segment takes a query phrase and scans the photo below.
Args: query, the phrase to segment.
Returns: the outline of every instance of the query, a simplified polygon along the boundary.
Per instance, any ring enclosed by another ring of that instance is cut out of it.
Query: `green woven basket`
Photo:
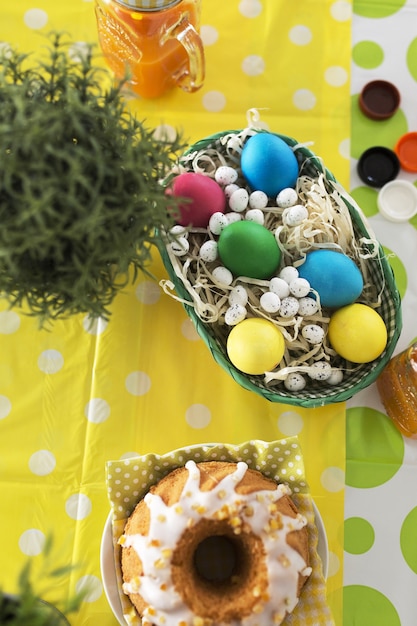
[[[215,337],[210,323],[203,322],[197,314],[185,282],[180,279],[174,269],[167,251],[165,238],[161,236],[158,243],[158,248],[169,277],[175,288],[176,295],[182,300],[187,313],[194,323],[199,334],[209,348],[214,359],[242,387],[257,394],[270,401],[311,408],[333,403],[345,401],[374,382],[391,357],[401,332],[402,324],[400,296],[395,283],[393,272],[380,245],[376,241],[374,236],[364,222],[364,218],[355,206],[355,202],[341,187],[333,175],[323,165],[320,159],[304,146],[300,145],[294,138],[276,134],[293,149],[304,175],[314,178],[321,174],[325,175],[326,180],[337,187],[343,201],[347,207],[352,221],[355,237],[370,241],[362,245],[361,249],[373,256],[366,261],[368,274],[377,290],[381,292],[381,302],[378,311],[385,323],[388,335],[388,340],[385,350],[377,359],[365,364],[355,364],[345,376],[340,384],[332,385],[322,381],[311,381],[302,391],[288,391],[283,383],[277,384],[265,383],[263,376],[255,376],[244,374],[235,367],[228,358],[225,342],[221,342]],[[191,146],[184,155],[183,162],[188,170],[186,157],[199,150],[220,146],[220,140],[223,136],[242,131],[234,130],[216,134],[203,139]]]

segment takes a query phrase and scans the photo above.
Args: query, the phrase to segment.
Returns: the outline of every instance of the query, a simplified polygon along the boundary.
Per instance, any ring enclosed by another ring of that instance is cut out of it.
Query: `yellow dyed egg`
[[[285,343],[284,338],[280,330],[271,322],[265,319],[257,318],[249,318],[244,320],[232,328],[227,341],[227,349],[228,355],[231,361],[236,368],[245,373],[255,375],[259,375],[271,370],[280,362],[284,354],[285,348]]]
[[[354,363],[367,363],[379,357],[386,347],[387,341],[387,329],[381,316],[373,309],[365,304],[354,303],[339,309],[331,316],[328,329],[329,340],[334,350],[342,357]]]

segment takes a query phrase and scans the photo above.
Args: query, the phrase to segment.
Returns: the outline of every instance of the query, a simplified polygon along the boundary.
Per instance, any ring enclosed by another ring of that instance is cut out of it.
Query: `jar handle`
[[[200,36],[192,24],[191,25],[185,17],[171,28],[167,30],[166,38],[176,38],[186,50],[188,59],[188,68],[175,77],[177,85],[185,91],[190,92],[194,92],[201,88],[204,82],[205,76],[205,57],[203,44]]]

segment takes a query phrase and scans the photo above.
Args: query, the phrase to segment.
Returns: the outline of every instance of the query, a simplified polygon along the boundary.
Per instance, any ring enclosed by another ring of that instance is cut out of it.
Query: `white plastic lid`
[[[398,179],[386,183],[380,190],[378,194],[377,201],[378,208],[381,214],[387,219],[394,222],[402,222],[408,220],[417,214],[417,188],[412,183],[405,180]]]

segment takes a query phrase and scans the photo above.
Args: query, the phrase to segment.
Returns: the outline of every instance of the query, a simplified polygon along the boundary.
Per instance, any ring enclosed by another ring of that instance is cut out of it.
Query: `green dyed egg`
[[[218,243],[218,252],[223,265],[229,269],[235,277],[242,276],[259,279],[269,279],[277,269],[280,262],[281,253],[274,236],[268,229],[257,223],[245,220],[229,224],[221,233]]]

